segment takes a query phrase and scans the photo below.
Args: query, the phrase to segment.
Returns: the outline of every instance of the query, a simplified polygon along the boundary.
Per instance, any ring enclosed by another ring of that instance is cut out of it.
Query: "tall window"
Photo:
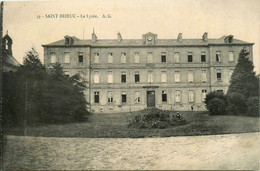
[[[221,70],[218,69],[217,72],[217,81],[221,81],[222,79]]]
[[[162,63],[166,63],[166,52],[162,52],[161,55],[161,61]]]
[[[140,63],[140,59],[139,52],[135,52],[134,55],[134,62],[136,63]]]
[[[193,56],[192,52],[188,52],[188,62],[193,62]]]
[[[179,52],[175,52],[174,55],[174,61],[175,63],[179,63],[180,61],[180,56]]]
[[[113,63],[113,53],[108,53],[108,63],[111,63],[109,64]]]
[[[164,89],[164,91],[162,91],[162,102],[167,102],[167,93]]]
[[[99,103],[99,93],[100,92],[96,91],[94,93],[94,103]]]
[[[99,71],[94,71],[94,83],[99,83]]]
[[[113,92],[112,91],[108,91],[107,97],[108,99],[108,103],[113,103]]]
[[[202,90],[202,102],[204,102],[206,98],[207,92],[207,90]]]
[[[180,82],[180,71],[175,71],[175,82]]]
[[[232,62],[234,61],[234,52],[233,51],[229,51],[229,61]]]
[[[188,82],[193,82],[193,70],[188,70]]]
[[[121,71],[121,83],[126,83],[126,71]]]
[[[221,62],[221,53],[222,52],[218,51],[216,53],[216,60],[217,62]]]
[[[140,92],[139,91],[135,91],[135,103],[140,103]]]
[[[113,83],[113,72],[112,71],[108,71],[108,83]]]
[[[201,62],[206,62],[206,54],[207,53],[203,52],[201,54]]]
[[[206,70],[202,70],[201,75],[201,81],[203,82],[207,82]]]
[[[140,82],[140,78],[139,71],[135,71],[135,76],[134,74],[135,78],[135,83],[139,83]]]
[[[66,63],[70,63],[70,56],[69,52],[64,52],[64,62]]]
[[[194,102],[194,92],[195,91],[191,90],[189,92],[189,102]]]
[[[55,52],[51,52],[50,55],[51,59],[51,63],[56,63],[56,57]]]
[[[121,53],[121,63],[126,63],[126,53]]]
[[[99,53],[95,53],[94,56],[94,63],[97,64],[99,63]]]
[[[176,90],[175,93],[175,102],[181,102],[181,94],[180,90]]]
[[[125,91],[123,92],[121,92],[121,101],[122,103],[126,103],[127,101],[127,96]]]
[[[148,52],[147,61],[147,63],[153,63],[153,53],[152,52]]]
[[[5,49],[8,50],[8,46],[9,44],[7,38],[5,41]]]
[[[167,78],[166,71],[162,71],[161,74],[161,82],[166,82],[167,80]]]
[[[153,71],[148,71],[148,81],[149,83],[153,82]]]
[[[83,62],[83,52],[78,52],[78,62]]]
[[[231,69],[230,72],[230,79],[234,71],[234,69]]]

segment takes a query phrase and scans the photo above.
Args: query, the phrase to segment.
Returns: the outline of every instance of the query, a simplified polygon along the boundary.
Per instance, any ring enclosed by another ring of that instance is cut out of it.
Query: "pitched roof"
[[[208,39],[208,41],[204,41],[201,39],[182,39],[182,41],[178,41],[177,39],[157,39],[154,45],[145,45],[143,40],[141,39],[124,39],[121,41],[116,40],[118,39],[99,39],[95,42],[94,43],[91,39],[83,40],[82,40],[74,36],[72,37],[74,41],[74,42],[72,46],[120,46],[197,46],[195,45],[202,46],[206,46],[210,44],[215,44],[213,45],[222,44],[227,44],[224,40],[227,36],[223,36],[218,39]],[[41,46],[65,46],[65,40],[63,39],[49,44],[43,45]],[[235,39],[234,38],[232,43],[229,44],[252,44],[254,43],[249,43],[241,40]]]

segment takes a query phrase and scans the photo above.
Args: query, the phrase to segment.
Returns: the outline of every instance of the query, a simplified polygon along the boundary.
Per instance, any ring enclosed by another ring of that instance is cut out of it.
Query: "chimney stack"
[[[209,33],[205,32],[202,37],[203,42],[204,41],[208,41],[208,34]]]
[[[182,41],[182,33],[179,33],[178,36],[177,40],[180,41]]]
[[[118,32],[117,35],[118,35],[117,39],[119,42],[122,41],[122,37],[120,32]]]
[[[94,28],[93,29],[92,38],[92,42],[96,42],[97,41],[97,37],[95,33]]]

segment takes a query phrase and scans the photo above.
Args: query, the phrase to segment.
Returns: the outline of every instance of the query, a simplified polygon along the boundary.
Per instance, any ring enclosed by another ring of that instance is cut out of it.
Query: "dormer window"
[[[228,36],[223,40],[227,43],[233,43],[233,35],[230,35]]]
[[[67,46],[70,42],[69,43],[69,38],[67,38],[69,37],[65,38],[65,43]]]

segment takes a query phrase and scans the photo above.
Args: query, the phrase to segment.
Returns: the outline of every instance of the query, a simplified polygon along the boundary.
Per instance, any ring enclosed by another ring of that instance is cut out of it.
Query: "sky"
[[[81,39],[90,39],[94,27],[98,39],[116,39],[119,31],[124,39],[141,39],[143,34],[150,32],[156,33],[159,39],[176,39],[179,33],[183,33],[183,38],[201,38],[204,32],[208,32],[209,38],[219,38],[224,35],[234,35],[234,38],[246,41],[251,43],[255,43],[253,47],[253,57],[256,73],[259,74],[260,68],[260,0],[153,0],[100,0],[70,1],[58,0],[52,1],[48,1],[9,1],[4,3],[4,19],[3,24],[4,34],[8,29],[8,34],[13,40],[13,55],[21,64],[26,52],[33,47],[39,52],[40,58],[43,62],[43,48],[41,45],[46,44],[63,39],[65,35],[75,36]],[[62,18],[63,14],[72,14],[77,18]],[[96,16],[99,18],[83,18],[80,16]],[[102,18],[103,14],[107,18]]]

